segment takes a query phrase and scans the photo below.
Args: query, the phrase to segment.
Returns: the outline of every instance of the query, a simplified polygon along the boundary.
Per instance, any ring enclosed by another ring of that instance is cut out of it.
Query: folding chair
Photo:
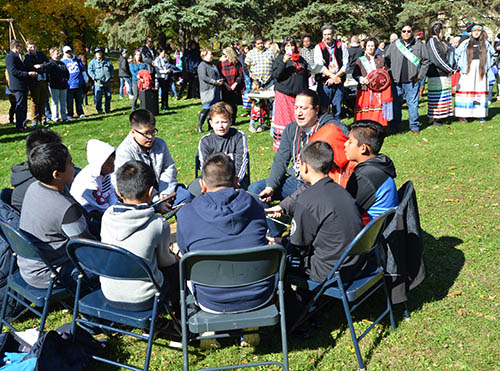
[[[261,247],[223,251],[196,251],[185,254],[180,262],[180,289],[182,340],[184,363],[184,370],[189,370],[188,355],[188,340],[196,340],[234,336],[246,333],[241,331],[233,332],[233,330],[241,330],[247,328],[273,326],[280,322],[283,358],[283,363],[274,361],[259,362],[203,369],[207,370],[222,370],[269,365],[278,365],[284,370],[288,370],[288,352],[286,332],[283,281],[286,255],[286,251],[283,247],[275,245],[271,246],[267,245]],[[241,313],[231,314],[215,314],[195,309],[191,304],[195,303],[195,298],[186,292],[187,282],[210,287],[229,288],[235,288],[259,282],[278,274],[278,287],[279,309],[273,301],[261,308]],[[211,336],[199,336],[193,335],[211,331],[218,333]]]
[[[105,330],[135,337],[147,341],[147,347],[144,368],[139,368],[93,355],[93,359],[107,364],[132,370],[148,370],[149,366],[155,331],[157,316],[162,305],[168,312],[168,308],[163,302],[160,290],[160,285],[156,281],[148,265],[143,259],[120,247],[85,239],[71,239],[67,245],[67,252],[71,260],[79,271],[76,295],[73,312],[72,333],[74,334],[77,326],[97,327]],[[151,281],[156,289],[152,309],[138,312],[117,309],[109,305],[100,288],[81,298],[82,280],[86,275],[85,270],[100,276],[115,279]],[[149,330],[149,335],[138,334],[119,328],[110,325],[116,323],[136,328]],[[80,318],[79,314],[92,318],[109,321],[110,326],[87,318]]]
[[[349,327],[360,369],[365,369],[359,347],[359,341],[378,323],[389,313],[391,326],[395,330],[395,323],[390,300],[384,278],[384,272],[378,252],[378,240],[387,218],[395,213],[395,208],[390,210],[374,219],[362,229],[346,249],[324,282],[317,282],[292,275],[286,276],[290,283],[307,290],[311,291],[313,295],[303,312],[292,328],[291,333],[295,330],[319,308],[318,303],[319,298],[323,296],[330,300],[335,299],[341,300]],[[381,287],[383,287],[386,298],[386,308],[378,318],[358,337],[354,328],[351,313],[356,308]],[[353,280],[347,282],[342,279],[340,269],[345,259],[350,256],[371,253],[374,249],[376,257],[376,265],[366,268],[360,276]],[[327,304],[328,300],[321,305]]]
[[[73,297],[73,292],[68,288],[64,286],[59,274],[53,266],[45,259],[39,250],[25,234],[7,223],[0,221],[0,228],[13,251],[10,259],[9,274],[7,286],[7,290],[3,299],[2,308],[0,316],[0,333],[4,324],[13,331],[18,331],[10,322],[6,320],[6,310],[9,296],[13,300],[21,304],[25,309],[14,318],[11,322],[15,321],[24,313],[28,310],[41,318],[39,331],[39,335],[43,332],[48,312],[49,302],[54,301],[59,302],[66,307],[68,307],[62,300]],[[21,256],[25,258],[43,262],[51,272],[50,280],[47,289],[38,289],[28,284],[22,277],[19,271],[15,270],[16,256]],[[56,283],[63,286],[56,287]],[[35,308],[42,308],[41,312]]]

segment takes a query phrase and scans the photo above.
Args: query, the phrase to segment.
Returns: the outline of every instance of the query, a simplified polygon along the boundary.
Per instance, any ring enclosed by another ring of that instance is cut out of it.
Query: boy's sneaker
[[[212,338],[208,339],[201,339],[199,348],[202,350],[215,349],[220,348],[220,343],[215,338]],[[207,332],[205,332],[200,335],[202,336],[208,336],[215,335],[215,332],[211,331]]]
[[[263,129],[262,125],[259,125],[256,130],[257,133],[259,133],[263,131]]]
[[[46,120],[41,122],[42,127],[46,127],[45,128],[49,127],[49,124]]]
[[[252,334],[247,334],[242,336],[240,342],[240,346],[245,347],[256,347],[260,342],[260,336],[257,332]],[[247,328],[246,331],[257,330],[259,329],[257,328]]]
[[[82,114],[78,117],[81,118],[85,118],[87,117],[83,114]]]
[[[250,126],[249,129],[250,132],[252,133],[256,133],[257,131],[257,130],[254,126]]]

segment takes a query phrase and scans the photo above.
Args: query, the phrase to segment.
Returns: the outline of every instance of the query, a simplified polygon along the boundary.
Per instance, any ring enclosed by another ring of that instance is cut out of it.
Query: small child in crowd
[[[264,120],[266,113],[266,104],[265,100],[255,98],[251,98],[252,105],[250,115],[250,123],[249,128],[250,132],[254,133],[263,131]],[[251,93],[258,93],[262,91],[262,83],[258,80],[254,79],[252,82],[252,88]],[[254,126],[257,122],[257,127]]]
[[[45,257],[59,272],[64,280],[69,283],[74,282],[71,277],[73,266],[66,253],[66,243],[72,238],[95,238],[89,231],[82,206],[69,194],[65,187],[72,183],[75,169],[71,157],[67,148],[62,143],[49,143],[35,146],[28,156],[28,160],[30,172],[38,180],[31,184],[25,195],[20,220],[20,229],[32,236],[35,240],[38,247]],[[17,261],[22,278],[30,285],[42,289],[49,287],[51,273],[44,262],[18,256]]]
[[[207,157],[214,153],[224,153],[230,157],[235,163],[236,173],[238,180],[238,188],[247,189],[249,184],[249,178],[247,174],[249,163],[249,156],[246,136],[242,131],[230,127],[232,124],[232,108],[228,103],[222,102],[218,102],[212,106],[209,113],[210,123],[213,129],[210,133],[202,137],[199,143],[198,152],[200,168],[202,168]],[[193,181],[189,187],[189,191],[195,196],[201,195],[201,187],[198,178]]]
[[[383,144],[386,133],[384,128],[376,122],[368,120],[362,120],[354,122],[350,127],[349,139],[345,143],[345,151],[347,159],[357,164],[346,185],[346,189],[355,199],[363,219],[365,225],[371,220],[382,214],[391,208],[397,207],[399,203],[397,190],[395,182],[396,172],[394,164],[390,158],[383,154],[378,154]]]
[[[170,227],[167,220],[156,214],[154,209],[149,205],[153,197],[155,180],[155,175],[151,167],[141,161],[128,161],[116,171],[117,194],[122,198],[123,203],[117,203],[106,210],[102,219],[101,237],[103,242],[121,247],[146,260],[153,274],[155,279],[162,288],[162,292],[166,292],[168,287],[178,281],[175,268],[171,267],[178,261],[169,249]],[[105,297],[109,304],[119,309],[138,311],[148,310],[152,307],[155,291],[152,283],[138,280],[122,280],[100,277],[101,288]],[[170,278],[165,278],[160,270],[164,267],[170,267],[166,272]],[[168,293],[171,298],[175,297],[175,293]]]
[[[85,209],[93,218],[100,220],[105,210],[117,202],[117,198],[111,182],[111,175],[114,170],[115,148],[108,144],[99,140],[92,139],[87,142],[87,155],[88,165],[80,171],[73,181],[71,188],[71,194]]]

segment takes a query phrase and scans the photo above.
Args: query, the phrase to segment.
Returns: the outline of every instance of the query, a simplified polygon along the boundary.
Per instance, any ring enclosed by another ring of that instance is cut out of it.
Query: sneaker
[[[481,123],[485,123],[486,121],[486,119],[484,118],[480,118],[479,121]]]
[[[119,96],[121,97],[118,99],[122,100],[123,98],[123,96]]]
[[[81,118],[85,118],[87,117],[83,114],[82,114],[78,117]]]
[[[220,343],[215,338],[212,338],[208,339],[201,339],[199,348],[202,350],[215,349],[220,348]],[[211,331],[207,332],[205,332],[200,335],[202,336],[210,336],[215,335],[215,332]]]
[[[240,340],[240,346],[245,347],[256,347],[260,342],[260,336],[257,332],[252,334],[247,334],[242,336]],[[244,329],[248,331],[254,330],[258,330],[258,328],[246,328],[248,329]]]
[[[254,126],[250,126],[249,129],[250,132],[252,133],[256,133],[257,131],[257,130]]]
[[[257,133],[259,133],[263,131],[263,127],[260,125],[259,125],[256,130]]]
[[[49,127],[49,123],[45,120],[46,121],[41,122],[41,125],[44,127]]]
[[[37,126],[37,122],[36,121],[32,121],[30,124],[31,127],[33,128]]]

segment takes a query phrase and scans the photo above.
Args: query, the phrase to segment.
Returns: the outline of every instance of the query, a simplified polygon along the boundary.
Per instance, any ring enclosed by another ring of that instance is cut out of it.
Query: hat
[[[126,48],[122,49],[121,53],[124,54],[128,52],[128,49],[124,49]]]
[[[71,47],[66,45],[66,46],[63,47],[63,53],[70,52],[72,51],[72,48]]]
[[[475,22],[468,22],[466,25],[466,30],[467,32],[471,32],[472,28],[475,24]]]
[[[95,47],[94,54],[99,52],[103,52],[103,50],[101,48],[97,47],[96,49]]]

